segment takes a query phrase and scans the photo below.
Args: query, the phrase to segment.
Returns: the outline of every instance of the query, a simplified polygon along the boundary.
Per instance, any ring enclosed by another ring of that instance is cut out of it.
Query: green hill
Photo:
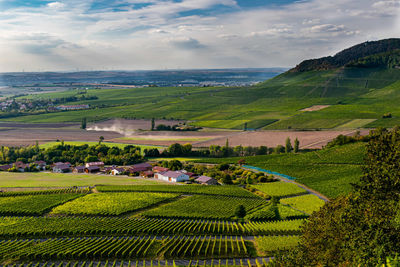
[[[305,61],[293,69],[274,78],[251,87],[150,88],[138,88],[103,90],[88,90],[87,95],[91,96],[96,95],[98,99],[69,103],[74,104],[87,103],[94,109],[83,111],[73,111],[21,116],[13,118],[6,118],[7,120],[23,122],[79,122],[83,116],[90,121],[112,118],[169,118],[189,120],[199,126],[206,127],[240,129],[247,123],[248,128],[263,129],[314,129],[357,128],[383,126],[390,127],[400,123],[400,108],[398,104],[400,99],[400,39],[390,39],[381,41],[364,43],[345,50],[332,57]],[[72,90],[67,92],[29,96],[30,99],[73,96],[78,93]],[[310,111],[302,111],[315,105],[326,105],[325,109]],[[388,118],[382,118],[385,113],[392,113]],[[0,112],[0,117],[8,117]]]

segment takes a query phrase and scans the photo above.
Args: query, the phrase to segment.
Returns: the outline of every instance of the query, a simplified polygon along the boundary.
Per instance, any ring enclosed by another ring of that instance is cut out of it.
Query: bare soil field
[[[293,141],[298,138],[300,142],[300,148],[305,148],[316,149],[321,148],[337,136],[341,134],[344,135],[354,135],[355,131],[348,130],[350,131],[264,131],[244,132],[233,134],[228,137],[218,138],[203,142],[199,142],[192,144],[195,146],[203,146],[218,145],[223,146],[226,142],[226,138],[228,138],[230,146],[236,146],[240,145],[245,146],[259,146],[264,145],[268,147],[274,147],[278,145],[285,145],[285,142],[288,137]],[[360,134],[364,135],[370,132],[367,130],[362,130]]]
[[[212,145],[224,146],[228,138],[230,146],[259,146],[264,145],[270,147],[274,147],[278,145],[284,145],[287,137],[294,141],[295,137],[299,139],[301,148],[321,148],[338,135],[352,135],[356,132],[352,130],[320,131],[249,131],[245,132],[239,131],[209,131],[189,131],[185,132],[173,131],[142,131],[138,129],[151,128],[151,121],[147,120],[111,120],[88,126],[88,130],[81,130],[77,124],[32,124],[10,123],[0,123],[3,128],[0,132],[0,145],[11,146],[22,146],[33,145],[37,141],[41,144],[58,140],[71,141],[98,141],[100,136],[104,136],[105,141],[112,142],[132,144],[167,146],[176,143],[184,144],[190,143],[195,147],[206,147]],[[178,121],[157,121],[156,125],[159,124],[173,125],[178,123]],[[368,134],[369,130],[362,130],[360,134]]]
[[[41,144],[49,142],[58,140],[71,141],[98,141],[100,136],[104,136],[106,141],[112,139],[118,138],[124,136],[120,134],[115,132],[101,131],[88,131],[77,129],[49,128],[21,128],[17,128],[1,131],[0,132],[0,145],[9,146],[22,146],[33,145],[37,141]]]
[[[308,108],[302,109],[301,111],[311,112],[312,111],[317,111],[330,107],[330,105],[316,105],[312,106]]]
[[[133,134],[137,131],[142,130],[151,130],[151,120],[136,120],[116,119],[112,119],[114,120],[109,120],[102,122],[91,124],[88,125],[87,129],[97,131],[109,131],[118,132],[122,134],[127,135]],[[172,126],[180,123],[184,123],[184,121],[170,120],[156,120],[155,123],[156,126],[162,124]]]

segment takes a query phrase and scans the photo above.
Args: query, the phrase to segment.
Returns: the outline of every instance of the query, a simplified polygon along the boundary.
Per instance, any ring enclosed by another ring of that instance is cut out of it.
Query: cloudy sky
[[[347,47],[364,41],[395,37],[400,37],[400,0],[304,0],[300,1],[290,0],[63,0],[55,1],[33,0],[0,0],[0,72],[11,71],[44,71],[99,70],[122,69],[132,70],[151,69],[264,67],[291,67],[305,59],[331,55]]]

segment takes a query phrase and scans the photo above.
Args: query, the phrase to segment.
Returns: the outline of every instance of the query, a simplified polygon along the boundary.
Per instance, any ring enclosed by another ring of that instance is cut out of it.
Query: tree
[[[185,153],[183,153],[184,149],[183,149],[182,145],[179,144],[179,143],[175,143],[173,144],[168,147],[168,151],[171,156],[181,156]]]
[[[294,153],[298,153],[299,151],[299,141],[297,137],[296,138],[294,142]]]
[[[288,137],[286,140],[285,149],[285,153],[290,153],[293,149],[290,138]]]
[[[99,139],[99,146],[104,140],[104,136],[100,136]]]
[[[239,218],[244,218],[246,215],[246,210],[244,206],[243,205],[239,205],[236,209],[235,212],[235,216]]]
[[[180,170],[182,170],[183,166],[183,164],[178,160],[172,160],[168,162],[168,168],[173,171]]]
[[[246,164],[246,163],[245,159],[239,159],[238,162],[239,165],[241,166],[245,164]]]
[[[367,152],[363,174],[359,183],[353,185],[353,190],[349,195],[340,197],[326,204],[317,212],[313,214],[303,228],[303,235],[299,247],[291,254],[280,259],[278,266],[379,266],[385,263],[387,258],[400,253],[400,208],[399,204],[400,198],[400,130],[395,128],[390,132],[384,129],[375,130],[367,146]]]
[[[87,124],[87,120],[85,116],[83,119],[82,117],[81,125],[81,129],[86,129]]]
[[[245,122],[244,125],[244,131],[247,131],[247,122]]]
[[[151,131],[154,131],[155,127],[155,118],[152,118],[151,121]]]
[[[222,176],[222,183],[226,185],[230,185],[233,184],[231,175],[229,174],[224,173]]]

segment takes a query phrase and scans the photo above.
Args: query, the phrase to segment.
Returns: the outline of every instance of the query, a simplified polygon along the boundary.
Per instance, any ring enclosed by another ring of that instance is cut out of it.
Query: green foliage
[[[61,204],[79,197],[84,196],[81,194],[45,194],[41,195],[27,195],[8,197],[0,197],[0,215],[41,215],[46,212],[50,210],[51,208]]]
[[[300,210],[308,214],[312,214],[314,212],[319,210],[325,203],[325,201],[312,194],[309,194],[305,195],[294,197],[289,198],[281,199],[281,203],[288,205],[298,210]]]
[[[215,186],[211,185],[207,186],[197,185],[128,185],[126,186],[97,186],[96,188],[101,192],[158,192],[190,194],[218,195],[225,196],[231,196],[253,198],[258,198],[257,196],[246,190],[240,187],[236,186]]]
[[[52,214],[86,215],[119,215],[141,209],[169,199],[175,198],[180,195],[168,193],[153,193],[134,192],[130,193],[105,193],[91,194],[57,207],[53,209]]]
[[[288,250],[297,246],[300,240],[300,236],[261,236],[259,237],[255,237],[255,240],[257,248],[261,255],[266,256],[270,256],[271,252],[282,251]]]
[[[241,204],[247,211],[248,211],[263,204],[264,200],[260,198],[243,198],[219,196],[191,196],[157,208],[143,212],[142,215],[147,217],[164,218],[193,218],[216,219],[222,220],[223,219],[230,219],[236,215],[236,211]]]
[[[400,245],[398,220],[400,193],[400,176],[399,172],[400,166],[399,154],[400,134],[399,128],[395,128],[391,132],[378,128],[372,136],[367,146],[366,164],[363,169],[364,173],[359,184],[355,186],[353,192],[347,196],[338,198],[328,203],[312,216],[304,227],[304,233],[298,249],[291,256],[281,258],[281,265],[286,266],[296,264],[308,266],[323,265],[331,266],[346,265],[374,266],[386,263],[387,257],[398,254]]]
[[[243,205],[239,205],[239,207],[238,205],[235,211],[235,216],[239,218],[244,218],[246,215],[246,209]]]
[[[287,182],[271,182],[273,183],[269,183],[257,184],[250,186],[272,197],[275,196],[279,197],[292,196],[303,194],[307,193],[308,192],[304,189],[293,183]]]

